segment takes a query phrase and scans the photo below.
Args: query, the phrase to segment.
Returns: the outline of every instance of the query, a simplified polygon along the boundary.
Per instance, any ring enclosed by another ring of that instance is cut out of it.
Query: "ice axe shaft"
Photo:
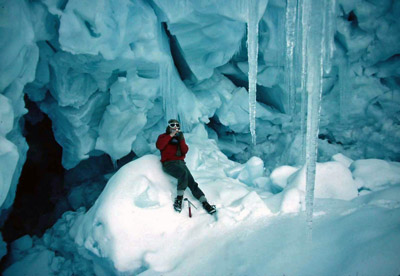
[[[184,197],[184,201],[187,201],[188,203],[189,215],[190,219],[192,217],[191,206],[193,206],[196,210],[197,208],[189,199],[185,198]]]

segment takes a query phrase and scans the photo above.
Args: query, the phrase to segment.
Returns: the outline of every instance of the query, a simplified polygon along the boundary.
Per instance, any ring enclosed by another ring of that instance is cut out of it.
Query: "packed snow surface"
[[[217,215],[211,216],[204,211],[188,190],[185,194],[199,209],[192,208],[193,218],[188,217],[188,205],[180,213],[174,212],[172,205],[176,190],[176,180],[164,173],[158,155],[146,155],[127,164],[111,177],[95,204],[87,211],[68,212],[41,238],[25,236],[11,244],[12,264],[3,275],[33,275],[32,270],[45,275],[255,275],[397,275],[400,271],[400,235],[399,230],[400,202],[400,181],[394,181],[392,176],[386,182],[391,183],[376,191],[364,190],[362,195],[358,195],[357,185],[364,187],[370,186],[369,171],[383,162],[393,169],[392,175],[400,175],[397,164],[379,160],[356,160],[350,167],[356,168],[358,183],[353,179],[351,168],[338,161],[317,163],[316,194],[312,241],[306,239],[306,225],[304,211],[304,169],[287,166],[278,167],[268,177],[262,167],[262,161],[255,156],[244,165],[230,161],[218,149],[215,142],[207,138],[207,133],[203,127],[199,127],[186,137],[190,150],[186,160],[189,168],[210,202],[217,206]],[[387,179],[386,171],[374,170],[377,182]]]
[[[116,161],[133,151],[137,156],[154,153],[154,134],[163,129],[171,114],[178,114],[188,132],[198,124],[205,124],[224,153],[233,159],[244,163],[256,154],[270,170],[280,165],[297,165],[302,157],[298,122],[290,119],[291,111],[295,106],[293,89],[286,89],[285,78],[300,77],[301,70],[297,70],[296,51],[304,46],[297,38],[293,41],[294,20],[285,21],[294,11],[294,1],[276,0],[255,0],[251,14],[258,23],[258,36],[254,35],[249,44],[255,46],[258,39],[258,59],[253,54],[249,64],[246,43],[247,1],[172,0],[168,1],[128,0],[11,1],[1,0],[0,33],[0,159],[0,222],[6,219],[7,212],[13,204],[18,181],[25,161],[28,146],[23,135],[26,97],[50,118],[57,143],[63,148],[62,166],[67,169],[75,168],[82,160],[104,153]],[[329,161],[332,155],[341,152],[353,159],[376,158],[387,160],[399,160],[400,136],[398,117],[400,104],[398,75],[400,47],[400,1],[338,0],[327,2],[336,7],[334,21],[330,26],[327,53],[333,55],[328,72],[324,76],[320,131],[322,138],[318,142],[320,161]],[[257,101],[252,101],[250,109],[248,92],[249,68],[252,83],[257,80]],[[256,126],[257,148],[251,147],[249,115]],[[322,18],[314,9],[302,11],[316,18]],[[252,184],[265,187],[266,181],[260,178]],[[303,28],[296,24],[297,31]]]

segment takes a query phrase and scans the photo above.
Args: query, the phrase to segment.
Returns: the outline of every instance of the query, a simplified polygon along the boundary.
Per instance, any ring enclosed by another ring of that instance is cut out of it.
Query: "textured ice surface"
[[[23,97],[24,97],[23,89],[26,83],[34,80],[36,64],[38,60],[39,54],[38,48],[35,42],[35,32],[40,28],[36,25],[32,26],[31,15],[29,4],[23,1],[3,1],[0,19],[0,24],[2,27],[0,30],[0,61],[0,154],[0,210],[9,208],[12,204],[14,200],[16,188],[21,170],[25,160],[28,147],[21,133],[20,122],[21,117],[26,113]],[[41,15],[43,10],[38,7],[36,15],[39,22],[42,20]],[[4,218],[0,215],[0,225]],[[15,18],[21,19],[16,21]],[[33,5],[37,7],[40,5]]]
[[[18,1],[8,3],[3,40],[13,42],[4,44],[1,89],[8,87],[7,97],[12,98],[16,121],[23,112],[22,89],[28,80],[36,79],[23,90],[52,118],[56,140],[63,148],[63,165],[71,169],[83,159],[103,151],[117,160],[133,150],[140,155],[151,153],[154,131],[158,132],[169,107],[177,113],[189,130],[198,122],[208,123],[212,117],[223,126],[215,127],[220,141],[226,141],[225,133],[236,136],[237,150],[224,146],[227,154],[243,162],[250,158],[248,109],[245,104],[247,81],[246,14],[245,1],[224,2],[200,1],[156,1],[151,5],[146,1],[122,1],[62,1],[51,3],[47,1],[29,3]],[[390,135],[399,138],[400,133],[396,129],[396,114],[399,110],[399,87],[395,80],[398,48],[398,3],[357,1],[338,1],[337,28],[334,58],[322,101],[321,132],[334,140],[321,145],[320,156],[324,162],[341,149],[350,158],[398,158],[399,139],[382,140]],[[286,1],[260,1],[258,6],[259,26],[259,49],[257,111],[263,113],[261,103],[282,112],[289,112],[285,103],[288,95],[284,83],[285,12]],[[287,163],[296,164],[300,154],[293,151],[289,154],[281,154],[294,144],[297,124],[289,124],[284,120],[276,120],[276,113],[260,118],[257,113],[258,154],[270,166]],[[341,89],[337,80],[339,63],[344,58],[349,64],[349,75],[352,79],[347,105],[342,104],[344,97],[339,97]],[[118,101],[111,103],[111,97],[118,92],[131,107],[129,109]],[[23,18],[20,23],[12,25],[6,20],[7,16]],[[226,82],[224,78],[230,78],[232,88],[223,91]],[[9,85],[19,72],[23,72],[19,81]],[[171,94],[171,98],[166,101],[165,87]],[[163,68],[172,67],[167,77]],[[209,88],[197,90],[207,82]],[[118,82],[125,78],[125,86]],[[341,109],[335,108],[341,100]],[[134,118],[129,122],[126,116]]]
[[[166,1],[154,1],[160,10],[160,16],[165,18],[168,26],[168,30],[175,36],[185,59],[192,73],[200,80],[212,77],[215,68],[226,64],[239,49],[241,46],[241,41],[245,35],[247,16],[247,1],[236,0],[228,2],[198,1],[191,0],[187,1],[182,1],[176,0],[167,2]],[[266,9],[267,0],[261,0],[257,6],[256,17],[260,18]]]
[[[126,57],[131,59],[143,57],[144,53],[153,54],[146,59],[156,58],[160,56],[156,46],[157,42],[155,38],[157,32],[156,19],[154,12],[146,1],[135,1],[133,2],[125,0],[113,1],[77,1],[73,0],[68,2],[60,20],[59,39],[62,49],[74,54],[89,54],[94,55],[101,54],[106,60],[113,60],[119,57]]]

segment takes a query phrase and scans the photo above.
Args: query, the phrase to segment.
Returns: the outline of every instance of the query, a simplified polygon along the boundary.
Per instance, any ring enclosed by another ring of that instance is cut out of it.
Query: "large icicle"
[[[325,50],[324,65],[324,70],[326,73],[330,73],[332,65],[332,61],[334,50],[334,35],[336,31],[336,19],[335,21],[336,13],[336,0],[330,0],[326,5],[325,13],[326,19],[326,23],[324,27],[326,36],[325,42],[325,46],[326,52]]]
[[[258,60],[258,0],[248,0],[247,11],[247,36],[248,58],[249,70],[248,74],[249,90],[249,111],[250,129],[252,140],[253,145],[256,145],[256,88],[257,82]]]
[[[177,92],[176,81],[173,80],[174,71],[174,67],[173,61],[171,56],[171,52],[169,44],[169,40],[162,26],[162,22],[159,22],[158,33],[159,39],[161,42],[161,50],[163,54],[159,62],[159,71],[160,89],[160,93],[162,97],[163,101],[163,107],[165,114],[165,120],[166,122],[170,119],[174,118],[179,120],[178,107],[177,103],[178,101]]]
[[[300,53],[301,72],[300,77],[301,103],[300,115],[301,143],[301,159],[302,157],[301,164],[303,164],[307,161],[305,159],[306,153],[306,138],[307,128],[306,124],[307,110],[307,100],[308,98],[306,86],[307,79],[307,64],[308,66],[307,57],[307,43],[309,28],[309,24],[311,8],[311,1],[303,0],[299,0],[298,5],[299,17],[298,15],[299,21],[301,17],[301,24],[298,24],[299,28],[301,28],[301,47],[299,51]]]
[[[285,83],[287,94],[287,99],[288,113],[293,116],[295,109],[295,101],[296,93],[295,85],[294,50],[296,38],[296,28],[297,20],[296,22],[297,12],[297,0],[287,0],[286,13],[285,29],[286,39],[286,53],[285,76]]]
[[[310,28],[307,37],[307,84],[306,84],[308,95],[307,129],[306,146],[306,214],[309,231],[309,237],[312,238],[313,205],[314,201],[314,192],[316,169],[317,154],[320,113],[324,66],[325,48],[326,15],[325,11],[328,5],[330,0],[304,0],[307,2],[311,1],[311,9],[303,11],[306,12],[311,12]]]
[[[159,70],[160,78],[160,88],[163,101],[163,107],[165,114],[165,119],[168,120],[173,118],[178,119],[178,112],[177,101],[178,97],[173,93],[177,90],[171,86],[173,81],[172,80],[172,66],[169,61],[164,63],[160,64]]]

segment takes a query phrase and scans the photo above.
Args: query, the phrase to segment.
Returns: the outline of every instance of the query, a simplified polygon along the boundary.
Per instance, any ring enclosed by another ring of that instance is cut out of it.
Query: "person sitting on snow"
[[[165,133],[161,134],[157,139],[156,146],[161,152],[161,157],[162,167],[164,171],[178,180],[177,189],[177,196],[173,205],[176,212],[181,212],[182,208],[182,202],[185,189],[189,187],[194,197],[200,201],[204,209],[210,214],[212,214],[216,212],[215,206],[209,204],[204,194],[198,186],[186,165],[184,159],[189,148],[185,142],[184,136],[180,129],[180,125],[178,121],[174,119],[168,120],[168,125]]]

